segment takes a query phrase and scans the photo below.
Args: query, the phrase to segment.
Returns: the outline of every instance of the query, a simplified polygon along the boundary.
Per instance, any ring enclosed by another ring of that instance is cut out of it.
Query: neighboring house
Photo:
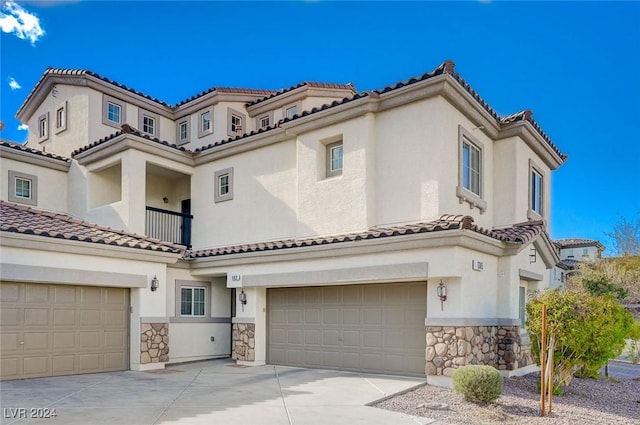
[[[472,363],[490,364],[509,374],[528,372],[535,367],[523,326],[526,292],[549,287],[549,272],[560,260],[547,232],[550,214],[551,173],[566,159],[526,111],[501,118],[455,71],[449,60],[429,73],[376,91],[357,93],[351,84],[304,83],[279,91],[215,87],[172,106],[88,71],[47,69],[16,115],[32,129],[26,147],[1,142],[2,204],[2,320],[1,373],[4,379],[126,369],[149,370],[172,363],[231,356],[242,364],[274,364],[428,376],[451,375],[457,366]]]
[[[551,287],[558,287],[563,286],[566,282],[567,276],[578,271],[581,263],[592,262],[600,259],[603,251],[606,249],[599,241],[595,240],[575,238],[554,240],[553,243],[560,257],[560,261],[551,272],[550,279]]]

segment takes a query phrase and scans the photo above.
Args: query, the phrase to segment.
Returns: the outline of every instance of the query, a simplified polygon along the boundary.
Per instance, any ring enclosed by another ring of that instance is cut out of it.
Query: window
[[[542,218],[544,210],[544,175],[539,166],[530,159],[529,162],[529,177],[530,181],[529,190],[529,209],[527,212],[527,218],[531,220],[539,220]]]
[[[181,286],[180,316],[205,317],[205,306],[206,292],[204,287],[189,287]]]
[[[342,174],[343,164],[343,144],[342,140],[337,142],[331,143],[326,146],[326,160],[327,164],[326,175],[327,177],[331,177],[336,176]]]
[[[227,130],[227,134],[232,137],[243,133],[243,130],[246,130],[244,126],[245,119],[245,115],[235,110],[228,108],[227,114],[228,120]]]
[[[263,115],[257,117],[256,121],[256,125],[257,129],[265,129],[269,127],[274,122],[273,117],[273,111],[269,111]]]
[[[519,289],[519,313],[520,325],[523,329],[525,327],[526,319],[526,289],[524,286],[520,286]]]
[[[120,128],[123,123],[124,125],[125,115],[125,103],[117,99],[107,95],[103,95],[103,115],[102,120],[103,124],[118,128]]]
[[[222,170],[215,172],[215,189],[214,202],[216,203],[233,199],[233,168],[229,168]]]
[[[482,214],[486,210],[487,206],[486,202],[483,198],[483,144],[461,126],[459,128],[459,149],[460,153],[459,164],[459,181],[456,193],[461,202],[468,202],[472,208],[477,207]]]
[[[198,115],[199,124],[198,125],[198,137],[203,137],[209,134],[213,133],[213,121],[212,123],[213,113],[212,108],[208,108],[208,109],[200,111]]]
[[[67,103],[66,101],[56,109],[55,124],[56,134],[66,130],[67,124]]]
[[[31,205],[37,205],[37,176],[13,171],[9,170],[8,175],[9,186],[8,201],[13,202]]]
[[[588,250],[588,248],[583,248],[582,256],[587,256],[589,255]]]
[[[177,143],[182,144],[186,143],[190,141],[190,133],[189,116],[177,122]]]
[[[138,114],[138,125],[142,132],[152,136],[159,136],[159,127],[158,129],[159,121],[159,117],[158,115],[145,110],[139,109]]]
[[[38,142],[42,142],[47,140],[49,135],[49,112],[41,115],[38,119]]]
[[[259,119],[259,128],[264,128],[262,129],[269,127],[270,123],[270,117],[268,116],[266,116]]]
[[[294,115],[298,114],[300,108],[300,104],[298,102],[297,104],[286,106],[284,109],[284,117],[287,118],[293,118]]]

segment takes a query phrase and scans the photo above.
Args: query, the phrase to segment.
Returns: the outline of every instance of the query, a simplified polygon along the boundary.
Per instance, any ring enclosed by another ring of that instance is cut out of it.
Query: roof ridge
[[[304,86],[320,88],[329,88],[340,89],[342,88],[351,90],[353,94],[357,93],[356,89],[352,83],[331,83],[308,81],[303,81],[289,87],[280,89],[271,94],[259,99],[249,102],[244,105],[248,106],[252,106],[254,105],[289,92]]]
[[[70,162],[71,159],[58,154],[50,153],[42,151],[29,147],[22,144],[10,142],[4,139],[0,139],[0,146],[4,146],[13,149],[35,155],[44,156],[53,159],[65,162]]]

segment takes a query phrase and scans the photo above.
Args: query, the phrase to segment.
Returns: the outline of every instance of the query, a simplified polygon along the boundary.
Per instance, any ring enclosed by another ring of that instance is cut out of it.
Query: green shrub
[[[457,369],[453,376],[453,385],[456,392],[462,394],[466,399],[471,401],[492,402],[498,399],[502,393],[503,385],[503,379],[499,372],[494,368],[490,366],[476,365],[468,365]]]

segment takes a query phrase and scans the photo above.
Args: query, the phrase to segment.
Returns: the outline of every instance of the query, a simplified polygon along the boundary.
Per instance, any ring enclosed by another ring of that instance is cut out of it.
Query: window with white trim
[[[189,116],[177,122],[177,128],[176,126],[177,132],[177,143],[180,144],[188,143],[190,140],[190,133]]]
[[[49,135],[49,114],[48,112],[39,116],[38,121],[38,142],[42,142],[48,139]]]
[[[103,96],[103,106],[102,123],[113,127],[120,128],[123,123],[124,125],[125,115],[125,102],[105,94]]]
[[[138,127],[142,132],[151,136],[159,136],[159,115],[139,108],[138,113]]]
[[[531,210],[539,215],[542,215],[542,197],[543,191],[542,187],[543,179],[542,175],[536,170],[532,168],[531,173],[531,195],[530,206]]]
[[[155,135],[156,123],[155,119],[151,117],[144,115],[143,118],[143,123],[142,128],[143,132],[147,133],[151,135]]]
[[[482,214],[487,208],[487,202],[483,199],[484,193],[483,187],[484,183],[483,146],[481,142],[461,126],[459,126],[459,179],[456,194],[461,202],[468,202],[472,208],[477,207]]]
[[[268,116],[264,116],[259,119],[259,128],[263,128],[262,129],[269,127],[270,123],[270,117]]]
[[[12,202],[20,203],[30,205],[37,205],[37,176],[10,170],[8,172],[9,187],[8,200]]]
[[[214,202],[216,203],[233,199],[233,167],[215,172],[215,189]]]
[[[195,287],[181,286],[180,291],[181,295],[180,308],[180,316],[185,317],[204,317],[206,311],[205,307],[206,305],[206,287]]]
[[[331,177],[336,176],[342,174],[343,166],[343,143],[341,139],[340,141],[328,144],[326,147],[326,161],[327,165],[326,174],[327,177]]]
[[[241,134],[246,130],[245,125],[245,115],[240,112],[235,110],[231,108],[228,108],[227,113],[228,120],[227,127],[227,131],[228,135],[232,137]]]
[[[209,134],[213,133],[213,113],[212,108],[208,108],[208,109],[200,111],[198,114],[198,137],[203,137]]]
[[[285,117],[288,118],[293,118],[298,112],[298,106],[296,105],[295,105],[285,108]]]
[[[56,134],[66,130],[67,124],[67,102],[65,101],[56,109],[55,118],[55,132]]]

